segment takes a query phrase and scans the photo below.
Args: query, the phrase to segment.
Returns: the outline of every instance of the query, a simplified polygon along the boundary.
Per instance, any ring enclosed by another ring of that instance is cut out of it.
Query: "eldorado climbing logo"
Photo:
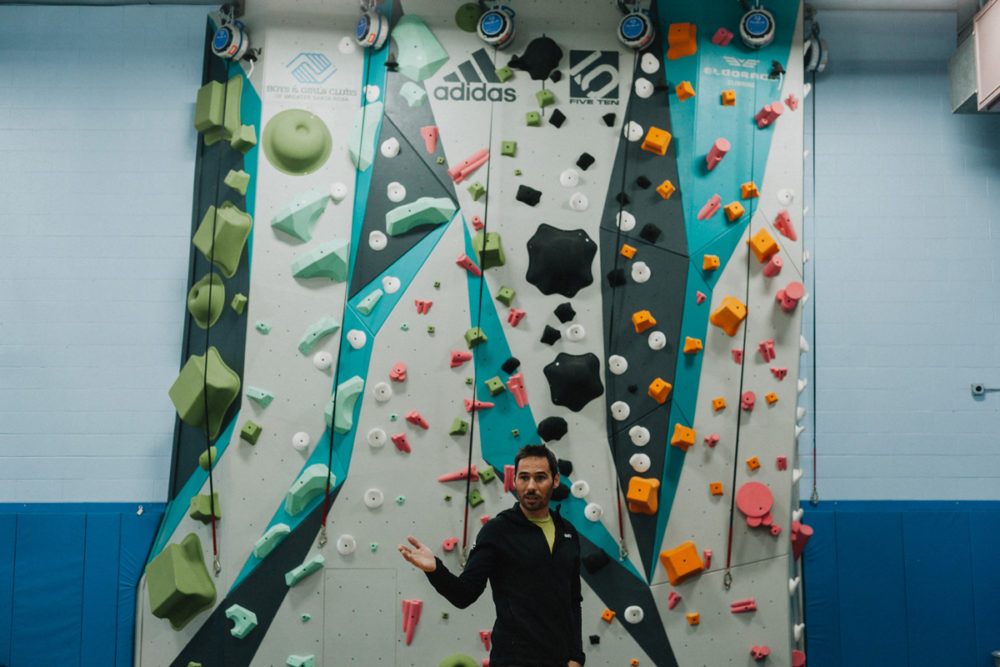
[[[444,76],[442,80],[451,85],[439,85],[433,89],[434,98],[439,100],[512,102],[516,100],[516,92],[514,88],[501,86],[501,81],[495,72],[496,66],[483,47],[471,54],[470,58],[458,65],[456,70]]]
[[[322,84],[338,70],[325,54],[301,52],[294,57],[286,66],[295,80],[303,84]]]
[[[615,51],[570,50],[569,58],[570,92],[571,103],[582,104],[594,104],[593,100],[601,100],[603,104],[616,104],[618,99],[619,69],[619,52]]]

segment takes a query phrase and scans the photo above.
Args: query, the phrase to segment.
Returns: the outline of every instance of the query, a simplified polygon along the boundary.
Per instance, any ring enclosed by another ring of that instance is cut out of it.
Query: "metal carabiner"
[[[727,591],[730,589],[732,582],[732,577],[731,572],[728,568],[724,576],[723,581],[724,586]]]

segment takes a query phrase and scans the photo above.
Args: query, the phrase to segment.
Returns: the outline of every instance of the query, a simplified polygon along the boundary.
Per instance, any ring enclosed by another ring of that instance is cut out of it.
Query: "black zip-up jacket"
[[[571,659],[584,665],[585,657],[582,647],[580,573],[580,541],[575,528],[556,511],[552,512],[555,530],[555,538],[551,554],[543,531],[525,517],[518,504],[503,511],[483,526],[462,573],[456,577],[437,559],[436,570],[426,574],[433,587],[458,608],[466,608],[480,596],[489,580],[496,609],[496,620],[492,631],[490,661],[491,667],[519,666],[528,667],[565,667]]]

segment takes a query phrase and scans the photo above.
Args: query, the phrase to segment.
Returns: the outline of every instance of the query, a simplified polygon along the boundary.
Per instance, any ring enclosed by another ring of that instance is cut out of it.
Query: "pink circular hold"
[[[805,653],[799,650],[792,650],[792,667],[805,667],[806,663],[806,658]]]
[[[773,494],[767,486],[759,482],[747,482],[740,487],[735,496],[735,502],[740,511],[748,517],[754,518],[766,516],[771,510],[773,506]]]
[[[731,148],[730,142],[724,138],[718,138],[714,144],[715,150],[723,154],[727,153]]]
[[[784,291],[787,297],[796,301],[800,300],[804,295],[804,286],[801,282],[793,281],[786,286]]]

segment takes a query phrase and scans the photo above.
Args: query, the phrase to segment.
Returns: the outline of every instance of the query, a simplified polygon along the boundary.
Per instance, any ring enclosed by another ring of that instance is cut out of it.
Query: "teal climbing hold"
[[[226,609],[225,613],[226,617],[234,622],[234,626],[230,631],[233,636],[241,639],[246,637],[257,625],[257,618],[255,613],[237,604],[235,604]]]
[[[308,327],[302,337],[298,346],[298,350],[303,354],[309,354],[316,344],[324,337],[337,331],[340,327],[339,323],[331,316],[325,316]]]
[[[253,400],[263,407],[267,407],[274,399],[274,395],[267,390],[251,386],[246,386],[245,393],[247,398]]]
[[[216,598],[216,590],[205,564],[201,543],[196,533],[190,533],[179,543],[169,544],[148,564],[145,574],[151,609],[154,616],[169,619],[173,630],[180,630],[200,612],[212,607]]]
[[[434,74],[449,58],[448,54],[422,19],[414,14],[404,14],[392,29],[392,37],[398,48],[397,57],[398,71],[416,82],[421,82]]]
[[[353,163],[358,170],[365,171],[371,164],[374,158],[374,145],[377,138],[377,129],[383,113],[383,102],[375,102],[362,107],[356,112],[348,140],[349,153]]]
[[[322,244],[295,260],[291,267],[293,276],[297,278],[304,278],[325,277],[338,282],[346,281],[348,276],[348,264],[350,253],[350,241],[336,239]]]
[[[325,492],[327,483],[329,470],[325,464],[317,463],[306,468],[292,485],[287,493],[284,507],[287,514],[294,516],[302,512],[309,503],[316,497]],[[329,473],[329,479],[331,487],[335,483],[336,477]]]
[[[376,288],[359,302],[357,306],[357,311],[364,315],[370,315],[373,310],[383,295],[383,290]]]
[[[340,384],[335,392],[336,406],[334,406],[334,396],[330,399],[324,411],[325,420],[328,427],[332,426],[337,433],[343,434],[349,432],[353,426],[353,415],[355,406],[363,391],[365,381],[359,376],[355,376]]]
[[[321,554],[317,554],[310,559],[285,574],[286,585],[290,588],[294,586],[307,576],[317,571],[323,567],[325,563],[325,559]]]
[[[233,401],[239,395],[240,379],[236,372],[229,368],[222,359],[216,348],[213,346],[208,348],[207,355],[193,355],[188,358],[179,375],[169,390],[168,394],[182,421],[194,427],[206,429],[211,439],[217,438],[226,412]],[[206,402],[209,412],[207,426],[205,412]]]
[[[285,663],[290,667],[315,667],[315,656],[311,655],[307,656],[290,655]]]
[[[226,278],[232,278],[236,273],[245,244],[252,227],[252,217],[228,201],[224,201],[218,208],[210,205],[192,239],[192,243],[202,252],[206,259],[213,261]]]
[[[426,196],[414,201],[391,209],[385,214],[386,232],[389,236],[396,236],[407,232],[416,227],[426,225],[438,225],[451,220],[457,210],[453,201],[446,197],[437,198]]]
[[[426,90],[419,85],[411,81],[407,81],[400,87],[400,94],[411,108],[421,106],[426,102],[427,97]]]
[[[317,189],[313,189],[298,195],[274,216],[271,222],[272,227],[290,235],[302,241],[310,241],[312,237],[312,229],[316,221],[323,212],[330,199],[330,193]]]
[[[254,544],[253,553],[259,559],[265,558],[290,532],[290,528],[287,524],[279,523],[270,527]]]

